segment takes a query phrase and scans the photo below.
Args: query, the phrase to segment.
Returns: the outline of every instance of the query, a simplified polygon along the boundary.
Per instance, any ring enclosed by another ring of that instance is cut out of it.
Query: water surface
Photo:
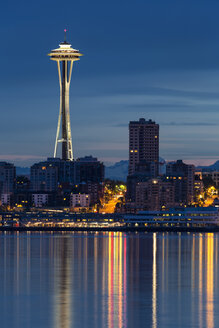
[[[131,327],[168,327],[219,327],[218,256],[218,242],[219,234],[208,233],[204,234],[180,233],[85,233],[7,233],[0,233],[0,327],[52,327],[63,328],[78,327],[108,327],[112,328]]]

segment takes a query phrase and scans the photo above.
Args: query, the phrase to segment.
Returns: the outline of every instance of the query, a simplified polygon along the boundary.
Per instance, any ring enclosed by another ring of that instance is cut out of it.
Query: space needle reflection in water
[[[28,327],[37,327],[41,326],[66,328],[75,327],[141,327],[145,325],[149,327],[168,327],[172,326],[183,327],[217,327],[219,323],[216,314],[219,306],[218,297],[218,234],[171,234],[165,233],[129,234],[108,232],[110,233],[62,233],[58,234],[38,233],[27,234],[19,233],[10,235],[0,234],[0,258],[1,290],[2,295],[0,302],[3,326]],[[8,308],[14,315],[8,315]]]
[[[122,233],[109,233],[106,238],[99,238],[97,233],[90,239],[83,236],[78,241],[80,245],[72,245],[72,240],[68,238],[60,239],[57,244],[55,249],[56,269],[55,279],[56,291],[54,299],[55,317],[55,326],[65,328],[72,327],[76,320],[77,324],[83,326],[89,325],[89,316],[93,317],[93,321],[94,326],[122,327],[126,326],[126,311],[127,305],[126,292],[127,288],[126,283],[127,270],[126,265],[126,237],[122,237]],[[71,307],[75,306],[81,309],[79,315],[80,319],[75,317]],[[89,271],[89,257],[92,256],[92,271]],[[79,298],[70,296],[80,294]],[[88,291],[92,291],[92,299]],[[100,298],[101,295],[107,297]],[[80,293],[78,290],[74,293],[79,287]],[[78,280],[79,277],[83,278]]]

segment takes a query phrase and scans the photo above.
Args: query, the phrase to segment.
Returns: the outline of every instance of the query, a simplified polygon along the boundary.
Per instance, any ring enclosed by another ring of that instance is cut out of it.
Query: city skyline
[[[71,94],[71,113],[76,117],[72,125],[75,156],[93,155],[106,162],[114,162],[128,158],[128,122],[143,117],[154,120],[160,124],[160,155],[167,160],[182,159],[196,163],[204,161],[213,162],[219,158],[217,151],[219,116],[219,67],[218,56],[219,52],[218,37],[219,24],[217,17],[218,4],[214,1],[210,6],[206,6],[207,2],[187,1],[176,6],[173,1],[150,3],[139,2],[134,6],[128,1],[125,7],[115,2],[105,12],[99,1],[86,5],[78,4],[74,5],[67,1],[70,12],[66,13],[55,0],[51,9],[50,3],[45,4],[41,1],[33,6],[27,3],[21,8],[14,2],[13,13],[9,5],[4,4],[4,15],[0,23],[2,43],[7,45],[1,53],[2,62],[0,83],[1,89],[2,137],[0,142],[1,152],[0,159],[14,162],[18,165],[28,166],[36,161],[52,156],[59,102],[59,89],[56,72],[45,56],[48,50],[54,48],[63,37],[63,29],[67,26],[69,39],[76,49],[81,49],[84,54],[83,65],[75,67]],[[40,27],[37,20],[41,22]]]
[[[47,0],[2,2],[0,18],[1,49],[0,100],[0,225],[1,327],[57,328],[92,327],[124,328],[150,326],[154,328],[187,327],[215,328],[219,325],[218,310],[219,299],[218,282],[219,262],[218,258],[219,228],[219,28],[219,1],[195,0],[155,0],[69,1]]]

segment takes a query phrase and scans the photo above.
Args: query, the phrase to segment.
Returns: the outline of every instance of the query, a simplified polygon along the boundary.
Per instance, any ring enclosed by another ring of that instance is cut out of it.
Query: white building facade
[[[78,193],[80,194],[71,194],[70,197],[70,207],[89,207],[90,203],[90,195],[88,194],[82,194]]]
[[[34,206],[37,207],[44,207],[42,206],[47,205],[48,201],[48,194],[32,194],[32,201]]]

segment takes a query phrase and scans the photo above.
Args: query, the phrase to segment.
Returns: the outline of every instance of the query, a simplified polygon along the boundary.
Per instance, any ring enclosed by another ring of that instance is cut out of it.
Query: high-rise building
[[[154,122],[155,121],[150,120],[146,121],[144,118],[140,118],[139,121],[130,121],[129,126],[129,176],[137,171],[140,165],[142,171],[142,165],[148,165],[148,163],[155,163],[157,167],[157,175],[158,173],[159,151],[159,125]]]
[[[86,156],[82,158],[78,158],[75,163],[75,173],[76,177],[75,180],[77,184],[84,183],[102,183],[104,180],[104,164],[95,158],[91,156]]]
[[[31,191],[36,192],[54,192],[58,190],[58,169],[57,165],[49,162],[50,161],[47,161],[43,162],[37,163],[31,166],[30,177],[31,187]]]
[[[82,183],[78,185],[78,188],[81,193],[89,194],[90,198],[90,204],[93,205],[98,203],[103,196],[104,188],[104,187],[103,183],[87,182],[89,183]]]
[[[144,118],[140,118],[139,121],[130,121],[129,126],[129,170],[127,180],[126,205],[134,209],[136,206],[136,189],[137,183],[144,182],[148,181],[151,178],[155,178],[158,176],[159,166],[159,125],[151,120],[146,121]]]
[[[166,169],[166,179],[174,184],[175,194],[175,203],[178,205],[186,205],[191,204],[194,200],[194,173],[195,169],[194,165],[189,165],[185,164],[182,160],[178,160],[175,162],[167,164]]]
[[[65,38],[64,42],[60,43],[59,48],[53,50],[48,54],[52,60],[56,61],[58,66],[59,81],[60,89],[60,106],[58,122],[54,153],[55,158],[57,153],[57,148],[58,142],[62,142],[62,160],[73,160],[73,153],[71,131],[70,119],[69,104],[69,93],[71,77],[72,74],[73,62],[79,60],[82,55],[79,51],[72,48],[70,43],[66,42],[66,29],[65,32]],[[60,137],[60,126],[62,130]]]
[[[0,162],[0,194],[12,194],[14,191],[16,184],[16,169],[14,165],[6,162]]]

